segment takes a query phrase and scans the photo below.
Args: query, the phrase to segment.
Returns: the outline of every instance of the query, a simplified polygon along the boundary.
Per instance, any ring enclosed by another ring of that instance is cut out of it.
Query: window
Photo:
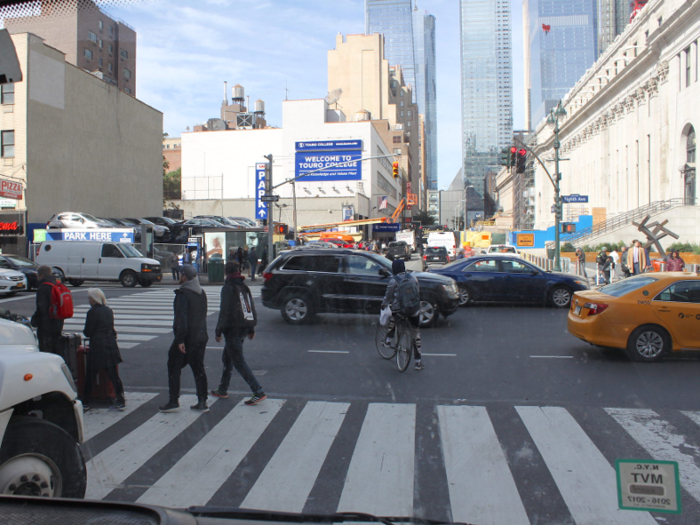
[[[131,78],[131,71],[125,68],[124,68],[123,72],[124,76],[127,80]]]
[[[101,57],[100,56],[98,60],[99,66],[99,67],[103,67],[103,58]]]
[[[412,122],[411,121],[407,121],[407,127],[411,127]]]
[[[128,58],[128,54],[127,50],[120,48],[120,55],[122,59],[126,59]]]
[[[118,247],[112,244],[104,244],[102,250],[101,257],[112,258],[124,258],[124,256],[118,248]]]
[[[476,262],[466,267],[463,271],[466,272],[499,272],[497,260],[491,259],[484,259]]]
[[[407,116],[409,119],[412,118],[412,111],[410,110],[407,111]]]
[[[111,44],[108,45],[108,50],[110,54],[110,56],[113,52],[113,45]]]
[[[8,84],[2,85],[1,92],[1,104],[14,104],[14,83],[10,83]]]
[[[691,83],[691,52],[690,47],[684,51],[685,57],[685,83],[686,87],[689,87]]]
[[[127,87],[126,89],[125,87],[125,93],[132,95],[130,94],[132,94],[132,90],[131,89]]]
[[[102,30],[103,30],[104,24],[102,20],[99,20],[99,29]]]
[[[99,48],[102,49],[103,47],[103,39],[99,39]]]
[[[114,35],[114,30],[113,26],[110,25],[109,28],[109,35],[112,36]]]
[[[404,111],[400,111],[400,117],[403,118],[404,116]]]
[[[109,72],[113,72],[113,66],[111,62],[109,63],[108,64],[108,70]]]
[[[400,148],[394,148],[393,153],[397,155],[402,153],[402,149]]]
[[[527,274],[532,273],[533,269],[525,264],[517,261],[503,260],[501,263],[502,267],[502,271],[509,273],[514,273]]]
[[[2,158],[12,158],[15,156],[14,149],[15,141],[14,130],[1,131],[2,152],[1,150]]]
[[[400,107],[404,107],[404,102],[402,99],[400,102]]]
[[[394,136],[393,139],[393,143],[401,143],[401,137],[399,136]]]
[[[620,297],[653,283],[656,282],[657,278],[645,276],[637,276],[625,279],[612,284],[601,287],[598,291],[614,297]]]
[[[93,57],[93,52],[90,50],[85,48],[84,51],[84,56],[88,59],[92,59]]]
[[[298,256],[290,259],[284,266],[284,270],[311,271],[329,273],[337,273],[339,269],[339,259],[334,256]]]
[[[655,301],[679,302],[686,303],[700,303],[700,281],[681,281],[671,285],[654,298]]]
[[[96,34],[90,31],[88,31],[88,39],[93,42],[95,43],[97,42],[97,38]]]
[[[382,267],[377,263],[366,257],[357,255],[353,255],[346,258],[345,272],[354,275],[368,275],[377,276],[379,275],[379,271]]]

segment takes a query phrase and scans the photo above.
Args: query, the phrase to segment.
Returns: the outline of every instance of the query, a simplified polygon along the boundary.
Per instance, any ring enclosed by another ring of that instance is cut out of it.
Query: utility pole
[[[553,146],[555,153],[555,173],[553,178],[554,192],[555,220],[555,246],[554,271],[561,271],[560,250],[560,225],[562,218],[563,207],[560,194],[560,186],[561,174],[559,170],[560,157],[559,154],[560,145],[559,134],[560,130],[559,125],[559,118],[568,115],[563,107],[560,99],[556,108],[551,110],[546,123],[553,126],[554,140]]]
[[[293,216],[294,238],[296,244],[298,240],[297,231],[297,209],[296,190],[296,186],[295,182],[292,182],[293,202]]]
[[[268,211],[267,215],[268,229],[268,260],[271,261],[275,259],[274,250],[274,244],[273,239],[274,231],[273,208],[268,201],[267,207]],[[269,161],[266,169],[265,186],[265,193],[267,197],[272,197],[272,184],[273,162],[273,154],[263,156]]]

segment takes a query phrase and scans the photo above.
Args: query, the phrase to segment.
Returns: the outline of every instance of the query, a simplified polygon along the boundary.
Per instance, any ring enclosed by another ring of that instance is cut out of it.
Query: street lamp
[[[559,185],[561,178],[561,174],[559,170],[559,164],[560,160],[559,153],[560,146],[559,135],[560,130],[559,125],[559,118],[568,115],[562,104],[561,100],[558,101],[557,107],[551,110],[547,118],[547,124],[554,127],[553,131],[554,135],[554,143],[555,159],[554,189],[555,193],[554,197],[555,209],[555,250],[554,271],[561,271],[560,252],[560,223],[562,219],[562,205]]]

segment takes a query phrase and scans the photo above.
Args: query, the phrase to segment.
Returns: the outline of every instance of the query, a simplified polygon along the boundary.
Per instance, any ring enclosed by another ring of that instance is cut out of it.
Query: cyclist
[[[404,260],[394,260],[392,264],[392,271],[394,275],[389,282],[381,307],[383,309],[390,305],[392,312],[388,326],[388,330],[384,344],[389,347],[396,329],[395,317],[399,310],[399,298],[397,293],[399,282],[404,279],[410,279],[414,281],[417,289],[419,284],[413,275],[406,272]],[[421,341],[419,328],[420,320],[420,308],[412,315],[408,316],[410,324],[414,327],[413,334],[413,350],[416,370],[421,370],[426,366],[422,363],[421,348]]]

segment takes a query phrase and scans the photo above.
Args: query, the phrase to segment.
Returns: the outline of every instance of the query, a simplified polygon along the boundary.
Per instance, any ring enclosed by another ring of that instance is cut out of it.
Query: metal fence
[[[541,256],[537,256],[527,253],[523,253],[523,257],[534,264],[545,270],[550,271],[554,271],[554,260],[546,257]],[[570,259],[563,256],[560,260],[561,271],[565,273],[571,273],[572,264]]]

